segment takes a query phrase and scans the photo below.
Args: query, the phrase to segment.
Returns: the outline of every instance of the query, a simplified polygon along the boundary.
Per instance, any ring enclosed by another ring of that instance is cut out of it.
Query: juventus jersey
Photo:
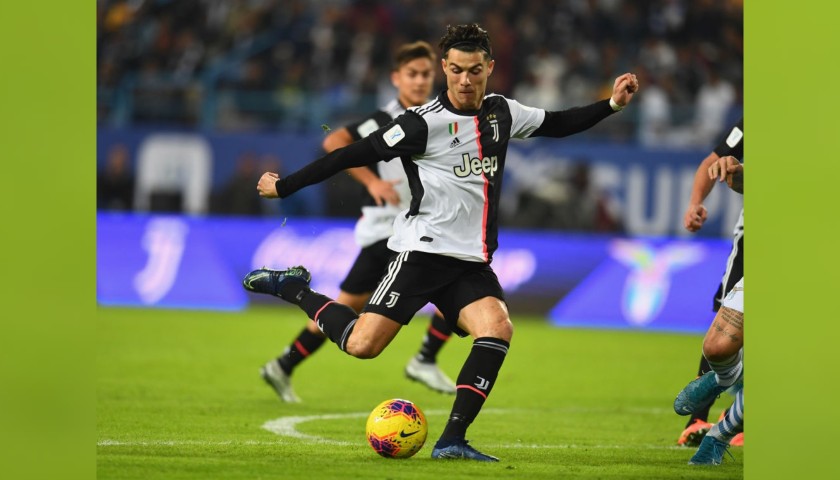
[[[393,226],[394,220],[400,212],[408,208],[411,195],[404,169],[400,162],[381,161],[372,166],[382,180],[396,180],[395,189],[400,198],[400,206],[385,203],[381,206],[374,205],[362,207],[362,215],[355,225],[354,231],[356,243],[363,248],[390,237],[393,233]],[[354,141],[364,138],[389,123],[398,116],[405,112],[405,108],[395,98],[380,110],[360,121],[346,127]]]
[[[545,110],[524,106],[513,100],[494,94],[485,97],[479,111],[455,110],[444,91],[434,100],[420,107],[413,107],[371,136],[373,146],[381,158],[399,157],[406,173],[411,194],[410,206],[395,219],[394,234],[387,243],[390,249],[396,251],[420,251],[448,256],[464,260],[490,263],[497,245],[499,202],[507,148],[510,138],[526,138],[541,125],[545,117]]]
[[[275,187],[278,196],[282,199],[307,186],[317,183],[346,168],[374,164],[375,160],[399,158],[406,174],[410,191],[410,203],[394,221],[394,234],[387,243],[390,249],[400,252],[412,250],[448,256],[463,260],[490,263],[497,246],[497,220],[507,146],[510,139],[543,136],[559,138],[577,133],[591,127],[615,112],[607,99],[588,105],[555,112],[524,106],[513,100],[493,94],[485,96],[481,108],[473,111],[457,110],[449,100],[444,90],[436,99],[420,107],[412,107],[392,122],[358,141],[329,153],[288,176],[276,180]]]

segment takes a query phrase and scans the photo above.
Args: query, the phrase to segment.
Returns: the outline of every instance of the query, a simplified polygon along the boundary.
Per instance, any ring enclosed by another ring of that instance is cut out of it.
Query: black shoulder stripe
[[[442,108],[442,105],[439,100],[435,100],[433,103],[416,111],[417,114],[422,116],[429,112],[433,109],[439,106]]]

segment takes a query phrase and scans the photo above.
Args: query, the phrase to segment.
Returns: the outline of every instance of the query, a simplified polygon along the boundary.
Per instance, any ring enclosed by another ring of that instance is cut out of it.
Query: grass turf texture
[[[453,397],[430,391],[402,376],[405,363],[417,350],[429,321],[418,316],[378,358],[364,361],[348,357],[328,342],[294,372],[293,383],[304,404],[284,405],[258,376],[258,367],[280,352],[305,324],[298,309],[260,307],[237,313],[99,308],[97,315],[97,471],[99,479],[264,478],[461,478],[481,476],[500,478],[743,478],[743,448],[732,448],[735,459],[726,458],[718,468],[686,465],[694,450],[674,446],[686,419],[672,412],[672,399],[694,374],[700,350],[701,336],[560,329],[534,318],[514,317],[515,331],[512,346],[495,388],[467,436],[478,449],[501,458],[498,464],[431,460],[431,447],[442,431]],[[430,436],[420,453],[407,460],[384,459],[375,454],[364,438],[365,420],[372,407],[393,396],[413,400],[427,415]],[[453,337],[440,353],[439,364],[454,380],[472,342]],[[283,417],[302,417],[341,414],[342,418],[327,420],[315,418],[296,424],[296,432],[318,438],[314,440],[279,435],[262,428],[266,422]],[[714,420],[730,399],[725,396],[712,409]]]

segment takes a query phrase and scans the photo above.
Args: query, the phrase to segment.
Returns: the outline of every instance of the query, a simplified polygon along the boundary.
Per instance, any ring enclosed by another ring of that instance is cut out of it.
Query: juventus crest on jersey
[[[389,248],[398,252],[412,250],[445,255],[469,261],[490,262],[497,245],[499,201],[507,147],[510,138],[526,138],[541,125],[545,117],[544,110],[525,106],[499,95],[489,95],[485,97],[480,110],[470,111],[458,110],[453,107],[444,91],[434,100],[420,107],[413,107],[371,136],[374,147],[381,157],[400,157],[407,176],[411,195],[410,207],[396,218]]]

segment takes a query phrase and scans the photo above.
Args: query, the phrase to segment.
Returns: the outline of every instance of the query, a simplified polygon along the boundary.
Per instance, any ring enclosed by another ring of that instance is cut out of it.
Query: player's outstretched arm
[[[688,206],[684,216],[684,227],[691,232],[696,232],[701,229],[707,218],[707,211],[703,203],[713,188],[715,183],[713,178],[708,175],[709,168],[718,161],[719,157],[715,152],[711,152],[701,163],[698,167],[694,178]]]
[[[530,136],[535,137],[539,136],[559,138],[579,133],[592,127],[602,120],[624,108],[639,88],[639,83],[634,74],[627,73],[620,76],[615,80],[613,93],[612,97],[586,106],[572,108],[560,111],[546,111],[543,122]]]
[[[260,195],[266,198],[284,198],[307,186],[319,183],[337,173],[348,168],[365,166],[387,158],[382,158],[372,144],[370,136],[342,148],[333,151],[323,156],[295,172],[283,178],[269,172],[264,173],[258,182],[257,189]],[[274,190],[267,184],[274,178]]]

